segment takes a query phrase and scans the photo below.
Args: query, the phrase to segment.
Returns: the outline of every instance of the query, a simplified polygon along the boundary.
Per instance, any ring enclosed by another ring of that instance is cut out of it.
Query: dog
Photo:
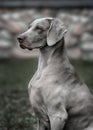
[[[65,41],[65,35],[67,31],[66,27],[62,21],[56,18],[46,17],[48,18],[42,18],[38,19],[31,23],[27,31],[23,33],[18,36],[18,40],[21,48],[31,50],[36,48],[40,50],[40,54],[39,58],[38,69],[29,83],[28,88],[29,96],[33,111],[37,117],[37,130],[93,130],[93,97],[91,93],[86,85],[79,77],[73,66],[71,65],[66,52]]]

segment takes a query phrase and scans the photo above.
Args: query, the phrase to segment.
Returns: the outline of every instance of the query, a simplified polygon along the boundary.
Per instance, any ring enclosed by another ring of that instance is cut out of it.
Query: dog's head
[[[64,37],[64,35],[67,31],[64,25],[59,19],[53,18],[40,18],[42,19],[38,19],[33,22],[29,27],[27,31],[23,33],[18,36],[18,40],[20,44],[20,47],[24,49],[26,48],[30,50],[36,48],[42,48],[47,45],[48,46],[52,46],[54,45]]]

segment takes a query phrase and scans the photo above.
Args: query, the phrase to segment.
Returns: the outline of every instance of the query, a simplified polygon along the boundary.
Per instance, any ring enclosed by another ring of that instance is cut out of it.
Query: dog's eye
[[[34,29],[38,32],[42,32],[44,30],[40,27],[38,26]]]

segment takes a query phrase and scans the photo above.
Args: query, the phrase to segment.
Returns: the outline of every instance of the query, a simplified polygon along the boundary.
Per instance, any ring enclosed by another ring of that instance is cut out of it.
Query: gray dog
[[[22,49],[28,48],[29,50],[37,48],[40,50],[40,54],[38,68],[35,74],[31,80],[28,87],[29,95],[31,104],[34,111],[37,117],[38,123],[37,130],[93,130],[93,97],[89,90],[85,84],[85,83],[80,80],[79,77],[73,67],[70,63],[68,59],[64,43],[64,36],[67,31],[64,25],[59,19],[53,18],[43,18],[36,20],[32,23],[27,31],[20,35],[19,34],[18,40]]]

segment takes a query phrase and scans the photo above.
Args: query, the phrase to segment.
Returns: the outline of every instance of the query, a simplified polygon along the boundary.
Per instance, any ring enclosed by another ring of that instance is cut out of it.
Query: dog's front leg
[[[50,115],[50,120],[51,130],[63,130],[63,128],[67,119],[67,117],[68,117],[66,112],[64,113],[58,113],[54,112],[56,113],[52,115]]]
[[[37,123],[37,130],[45,130],[45,126],[42,124],[40,120],[38,120]]]
[[[43,124],[39,119],[37,122],[37,130],[50,130],[50,124],[48,123],[47,125]]]

